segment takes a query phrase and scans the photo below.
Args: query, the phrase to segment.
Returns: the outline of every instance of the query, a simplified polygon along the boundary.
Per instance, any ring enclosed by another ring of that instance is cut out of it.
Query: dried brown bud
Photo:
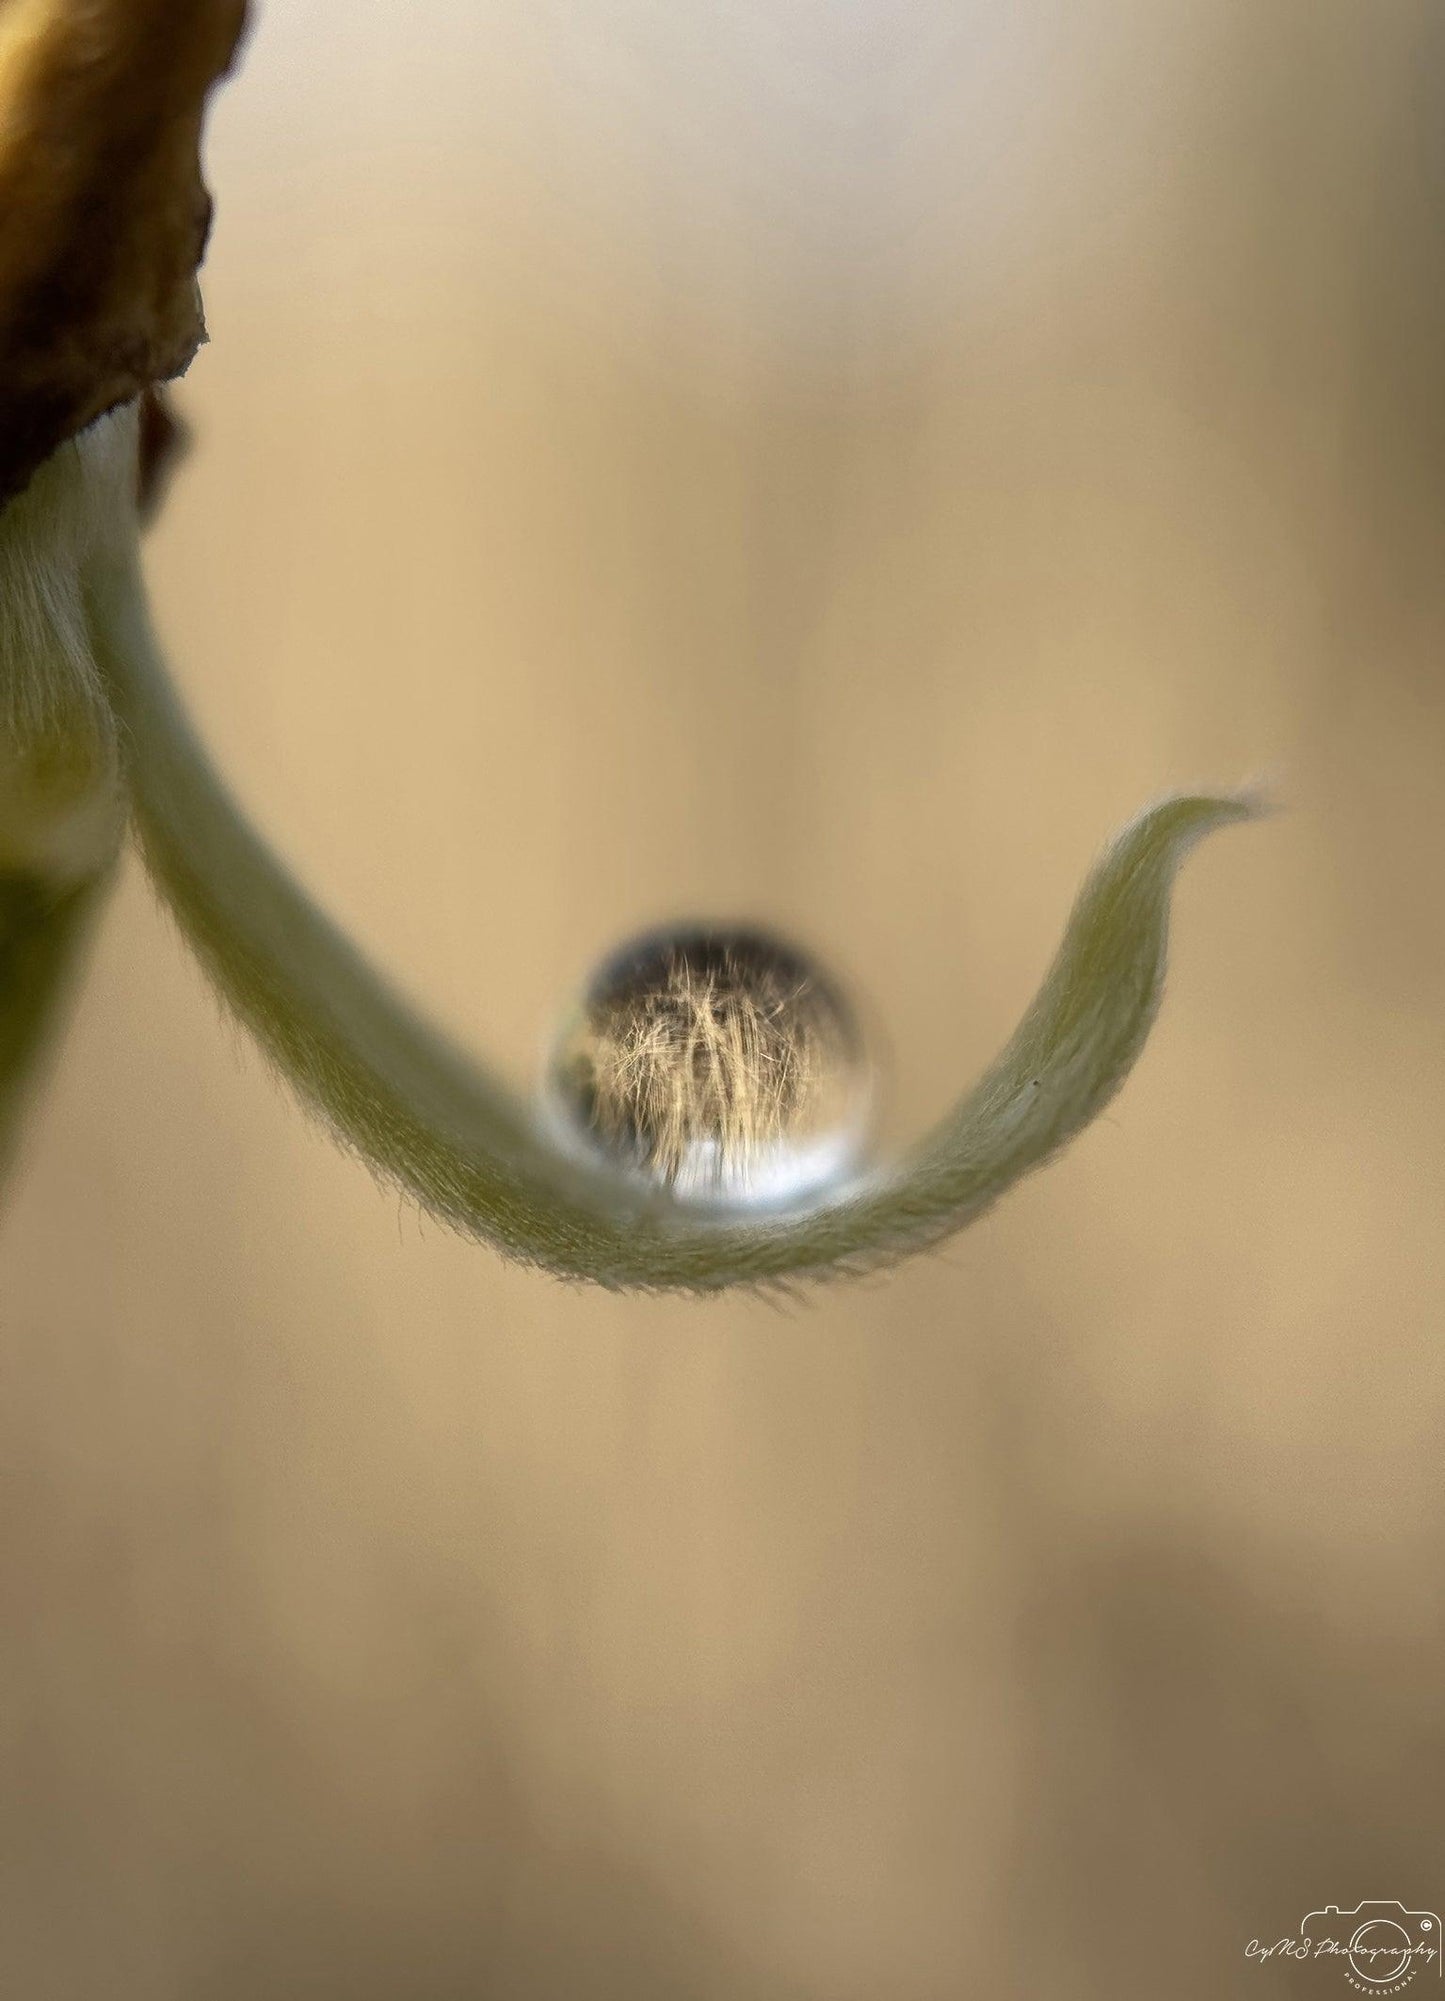
[[[183,371],[206,335],[194,275],[204,250],[211,205],[200,175],[198,152],[205,95],[232,58],[245,19],[245,0],[0,0],[0,504],[17,492],[58,445],[108,409]]]

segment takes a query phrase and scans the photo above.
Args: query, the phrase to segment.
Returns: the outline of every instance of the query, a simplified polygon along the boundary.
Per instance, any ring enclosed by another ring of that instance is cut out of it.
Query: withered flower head
[[[206,335],[195,275],[205,247],[211,207],[198,164],[206,92],[231,62],[245,20],[245,0],[0,0],[0,504],[18,491],[56,447],[110,408],[185,370]]]

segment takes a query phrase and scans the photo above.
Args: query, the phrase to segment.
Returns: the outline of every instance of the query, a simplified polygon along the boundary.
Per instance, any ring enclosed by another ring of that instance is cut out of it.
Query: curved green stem
[[[153,641],[138,569],[115,562],[91,577],[93,643],[125,730],[136,827],[151,873],[227,1001],[341,1141],[443,1220],[534,1266],[614,1288],[705,1290],[874,1268],[945,1237],[974,1218],[1090,1121],[1120,1086],[1144,1043],[1162,991],[1170,885],[1181,857],[1205,831],[1258,810],[1246,796],[1174,796],[1146,811],[1117,838],[1084,885],[1053,967],[1007,1048],[980,1082],[920,1145],[894,1164],[798,1210],[703,1217],[610,1172],[580,1164],[551,1141],[522,1102],[418,1019],[299,888],[244,820],[191,732]]]

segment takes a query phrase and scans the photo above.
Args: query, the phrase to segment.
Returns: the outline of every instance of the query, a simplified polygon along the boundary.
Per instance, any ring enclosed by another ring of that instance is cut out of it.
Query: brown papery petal
[[[0,504],[13,495],[57,445],[116,404],[184,371],[206,335],[194,273],[204,252],[211,205],[200,175],[198,151],[206,94],[231,61],[245,18],[245,0],[0,0]]]

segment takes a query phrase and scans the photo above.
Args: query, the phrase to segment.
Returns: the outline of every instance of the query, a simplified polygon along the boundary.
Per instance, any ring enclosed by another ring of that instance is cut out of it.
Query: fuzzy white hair
[[[90,566],[134,539],[138,414],[131,404],[102,418],[64,445],[39,469],[27,488],[0,512],[0,873],[35,875],[61,886],[82,879],[104,864],[116,845],[122,814],[115,716],[90,646],[84,608],[85,581]]]

